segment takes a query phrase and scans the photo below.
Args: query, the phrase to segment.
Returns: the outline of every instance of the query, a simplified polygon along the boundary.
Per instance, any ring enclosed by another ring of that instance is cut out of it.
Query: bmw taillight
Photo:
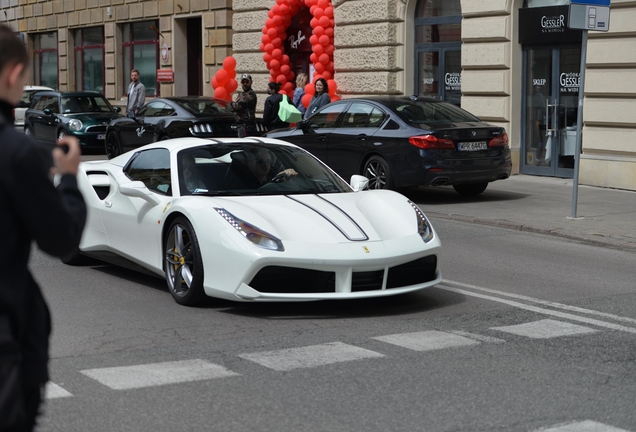
[[[506,146],[508,145],[508,138],[507,133],[504,132],[502,136],[496,137],[491,139],[489,143],[489,147]]]
[[[421,136],[414,136],[409,138],[410,144],[423,149],[430,149],[434,150],[445,149],[454,149],[455,147],[453,140],[435,137],[434,135],[423,135]]]

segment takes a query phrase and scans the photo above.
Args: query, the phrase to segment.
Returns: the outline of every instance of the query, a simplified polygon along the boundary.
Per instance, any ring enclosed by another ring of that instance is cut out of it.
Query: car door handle
[[[319,138],[320,141],[325,141],[327,138],[327,136],[325,135],[321,135]]]
[[[112,202],[107,200],[105,201],[104,202],[105,207],[110,208],[112,207]]]
[[[366,134],[359,134],[357,137],[358,140],[366,140],[367,136]]]

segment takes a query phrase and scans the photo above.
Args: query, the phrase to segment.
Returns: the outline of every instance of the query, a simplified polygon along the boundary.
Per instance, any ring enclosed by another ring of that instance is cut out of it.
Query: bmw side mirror
[[[51,109],[47,108],[43,110],[43,113],[46,115],[51,115],[52,113]]]
[[[306,120],[302,120],[296,123],[296,127],[299,129],[305,130],[308,126],[308,122]]]
[[[134,111],[129,111],[128,113],[127,111],[126,117],[133,119],[135,118],[135,114]]]
[[[350,182],[350,184],[355,193],[369,188],[368,187],[369,180],[367,177],[359,175],[352,175]]]
[[[114,110],[116,113],[120,113],[121,112],[121,108],[119,107],[114,107]]]

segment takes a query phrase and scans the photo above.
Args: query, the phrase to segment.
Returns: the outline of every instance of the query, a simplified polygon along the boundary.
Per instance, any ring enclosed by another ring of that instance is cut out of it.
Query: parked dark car
[[[107,125],[114,119],[121,117],[119,107],[114,108],[101,93],[92,91],[68,92],[44,91],[43,92],[34,93],[30,108],[26,111],[24,121],[24,133],[30,135],[40,142],[55,143],[57,139],[67,135],[72,135],[78,138],[82,148],[103,150],[104,146]]]
[[[504,129],[484,122],[468,112],[449,103],[429,98],[380,96],[361,99],[347,99],[328,104],[307,120],[299,122],[296,127],[268,132],[266,136],[291,142],[307,150],[327,164],[346,180],[356,173],[369,177],[369,188],[390,189],[418,186],[430,186],[451,185],[462,195],[478,195],[485,190],[489,182],[509,177],[512,166],[507,134]]]
[[[167,97],[154,99],[143,106],[136,115],[129,113],[127,117],[113,121],[108,127],[106,141],[106,153],[110,159],[127,151],[159,140],[182,137],[199,137],[203,138],[222,137],[238,137],[237,126],[234,113],[229,109],[227,101],[215,98],[191,96],[192,97]],[[262,135],[266,130],[260,118],[246,124],[248,135]]]

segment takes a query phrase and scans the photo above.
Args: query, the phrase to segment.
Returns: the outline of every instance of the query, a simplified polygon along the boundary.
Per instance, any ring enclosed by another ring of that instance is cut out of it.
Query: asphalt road
[[[30,265],[44,288],[54,316],[51,370],[52,378],[40,431],[534,431],[636,431],[636,294],[633,253],[573,243],[545,236],[451,221],[433,220],[443,243],[442,267],[445,281],[437,287],[410,295],[375,300],[279,304],[253,304],[212,301],[203,308],[185,308],[174,303],[163,280],[111,266],[68,267],[36,251]]]

